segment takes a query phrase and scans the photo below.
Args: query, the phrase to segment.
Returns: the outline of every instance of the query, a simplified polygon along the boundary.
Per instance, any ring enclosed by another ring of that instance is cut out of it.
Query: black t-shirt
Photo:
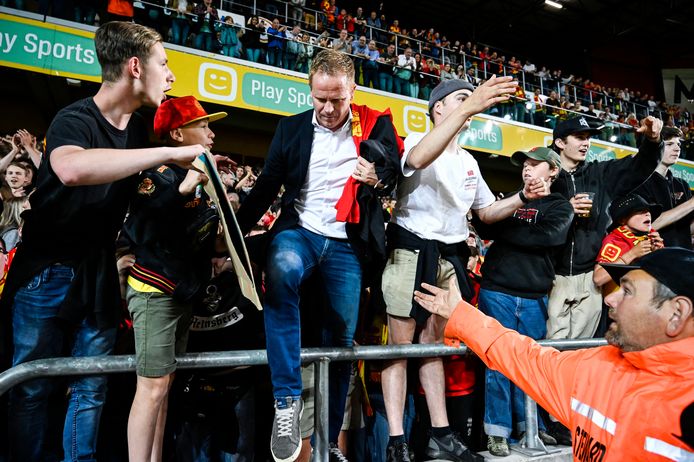
[[[53,263],[67,264],[76,268],[76,280],[72,283],[79,286],[81,300],[77,303],[69,294],[60,315],[74,321],[85,314],[85,309],[98,313],[110,310],[119,304],[119,292],[112,293],[110,275],[115,273],[115,240],[127,211],[129,194],[138,178],[133,176],[109,184],[71,187],[63,184],[52,169],[50,159],[51,152],[60,146],[72,145],[84,148],[132,149],[146,147],[148,143],[147,129],[141,116],[133,114],[126,129],[119,130],[106,120],[91,97],[76,102],[59,111],[49,127],[46,137],[46,155],[39,169],[36,190],[30,199],[31,209],[25,212],[22,240],[8,277],[8,285],[13,291],[27,283],[32,277]],[[109,312],[106,324],[114,319]],[[117,290],[117,276],[113,283]]]
[[[688,183],[682,179],[674,177],[671,171],[668,171],[665,177],[657,172],[653,172],[648,179],[634,191],[650,203],[655,203],[662,206],[662,211],[665,212],[674,208],[687,201],[692,197],[692,193]],[[691,213],[672,224],[659,230],[659,232],[664,241],[665,247],[674,247],[674,246],[692,249],[690,225],[694,217],[694,213]]]

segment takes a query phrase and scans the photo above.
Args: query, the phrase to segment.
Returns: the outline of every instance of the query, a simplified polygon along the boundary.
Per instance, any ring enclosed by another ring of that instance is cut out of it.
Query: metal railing
[[[352,348],[306,348],[301,350],[301,359],[304,364],[316,363],[315,385],[315,440],[314,461],[319,462],[328,462],[328,366],[330,361],[376,360],[407,358],[418,358],[457,355],[467,353],[468,347],[449,347],[441,344],[425,345],[412,345],[382,346],[356,346]],[[18,365],[0,373],[0,396],[15,386],[29,380],[48,377],[94,375],[130,372],[134,372],[136,368],[135,355],[113,356],[54,358],[31,361]],[[178,369],[224,368],[229,367],[264,365],[268,363],[266,350],[244,350],[185,354],[176,358]],[[537,425],[537,409],[532,399],[526,395],[526,426],[525,447],[540,454],[546,450],[538,438]],[[537,342],[541,345],[563,350],[595,347],[605,345],[605,339],[583,339],[567,340],[544,340]]]

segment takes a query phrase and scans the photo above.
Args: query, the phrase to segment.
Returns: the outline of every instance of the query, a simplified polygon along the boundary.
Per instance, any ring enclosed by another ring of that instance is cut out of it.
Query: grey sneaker
[[[557,445],[557,440],[552,436],[546,432],[541,430],[538,431],[538,436],[541,442],[545,445]],[[521,441],[524,437],[525,438],[526,433],[522,432],[520,436]]]
[[[340,450],[335,444],[336,443],[330,443],[329,448],[329,462],[348,462],[348,459],[344,456]]]
[[[278,407],[278,400],[275,401],[275,414],[271,437],[271,450],[273,458],[277,462],[292,462],[298,457],[301,450],[301,440],[299,423],[303,410],[303,403],[301,399],[286,398],[286,406]]]
[[[540,440],[546,445],[556,445],[558,444],[556,439],[545,431],[539,430],[538,435]]]
[[[492,455],[500,457],[505,457],[510,455],[510,450],[507,438],[502,437],[498,436],[488,436],[487,443],[487,448]]]

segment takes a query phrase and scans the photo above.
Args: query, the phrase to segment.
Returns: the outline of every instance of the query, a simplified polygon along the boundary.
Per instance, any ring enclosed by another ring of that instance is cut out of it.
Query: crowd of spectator
[[[588,263],[586,274],[598,285],[604,286],[596,262],[621,260],[628,263],[671,244],[656,231],[678,223],[688,239],[677,243],[691,248],[694,204],[689,188],[674,180],[669,169],[681,155],[682,143],[689,139],[685,131],[668,125],[661,134],[661,122],[649,116],[645,121],[633,114],[622,121],[634,129],[621,141],[642,147],[635,157],[588,165],[574,157],[587,151],[591,134],[612,140],[611,123],[621,123],[619,116],[613,119],[609,107],[589,106],[571,115],[570,96],[551,90],[544,102],[539,88],[532,92],[539,100],[530,100],[519,86],[515,98],[491,108],[493,114],[555,129],[553,147],[560,153],[526,154],[520,163],[524,173],[545,161],[552,167],[548,180],[568,188],[569,177],[580,177],[585,193],[578,190],[554,192],[568,211],[566,221],[574,223],[571,233],[567,225],[558,247],[590,234],[595,252],[585,246],[579,246]],[[172,400],[169,406],[174,431],[166,440],[166,449],[175,460],[202,460],[215,454],[249,456],[268,453],[267,442],[254,431],[267,426],[267,414],[253,411],[249,400],[262,406],[269,400],[266,375],[255,370],[251,373],[236,371],[227,376],[207,373],[181,374],[175,387],[180,400]],[[364,84],[427,99],[441,80],[477,79],[474,67],[459,69],[459,64],[445,61],[444,38],[431,29],[432,47],[421,55],[400,41],[407,33],[395,20],[384,34],[388,44],[381,56],[377,41],[362,35],[352,40],[349,33],[370,25],[335,9],[335,0],[328,1],[325,10],[325,30],[319,41],[326,48],[343,49],[354,56],[354,67]],[[206,0],[191,9],[203,15],[203,23],[193,39],[196,47],[214,52],[216,39],[223,53],[234,57],[245,51],[247,59],[266,59],[267,64],[300,70],[309,65],[312,53],[304,53],[292,43],[307,47],[310,39],[298,24],[289,31],[276,17],[265,31],[267,43],[263,46],[263,30],[257,29],[257,42],[244,46],[244,36],[227,16],[223,22],[230,30],[220,29],[210,1]],[[0,171],[4,171],[0,223],[5,274],[12,261],[7,254],[21,239],[21,214],[34,187],[44,148],[40,140],[24,129],[2,138]],[[352,374],[353,390],[343,429],[342,452],[354,460],[384,460],[388,429],[380,384],[382,364],[370,362]],[[447,403],[451,429],[459,433],[466,444],[475,449],[481,449],[481,416],[475,412],[474,400],[484,386],[473,359],[455,357],[445,362]],[[424,452],[427,440],[417,441],[430,430],[428,408],[416,377],[407,377],[410,384],[404,411],[404,433],[417,456]],[[483,244],[474,231],[466,239],[470,255],[466,268],[476,294],[469,298],[475,300],[480,287],[489,290],[489,273],[481,265],[488,247],[501,249],[504,239],[516,246],[514,237],[496,229],[505,238]],[[248,197],[264,170],[261,166],[241,165],[220,174],[233,210],[237,211]],[[256,310],[252,307],[239,318],[247,320],[217,338],[219,349],[248,348],[272,332],[264,332]],[[384,343],[384,313],[370,310],[368,297],[364,297],[359,331],[354,338],[360,343]],[[198,312],[210,314],[223,303],[241,303],[239,294],[216,292],[223,287],[221,270],[208,284]],[[648,183],[664,182],[663,189],[677,187],[667,211],[652,206],[653,194],[642,188],[637,197],[631,188]],[[277,221],[283,191],[249,233],[249,237],[265,233]],[[535,220],[533,202],[516,190],[522,213],[508,217],[526,227]],[[196,330],[197,352],[212,349],[213,329],[203,327]],[[381,199],[384,228],[398,206],[393,195]],[[133,341],[125,313],[120,334],[123,340],[119,352],[132,351]],[[112,430],[122,424],[122,409],[106,409],[114,419],[105,419]],[[131,401],[128,388],[115,388],[113,400],[119,403]],[[114,460],[122,450],[122,442],[106,432]],[[486,445],[500,454],[509,449],[493,437]],[[592,112],[606,121],[600,129],[586,121]],[[610,254],[608,244],[625,235],[628,241]],[[148,196],[155,190],[143,180],[137,192]],[[486,208],[496,203],[490,190],[484,199]],[[183,26],[171,37],[188,35]],[[121,258],[119,269],[133,267]],[[263,273],[259,273],[259,289],[264,290]],[[149,20],[158,20],[158,13],[148,13]],[[261,22],[259,17],[249,18],[250,25]],[[546,242],[528,247],[546,249]],[[661,140],[665,154],[658,160]],[[205,322],[201,313],[192,323]],[[529,188],[531,178],[524,174],[523,179]],[[484,68],[494,61],[481,59]],[[440,105],[441,98],[429,106]]]
[[[184,454],[191,451],[185,444],[193,444],[198,457],[215,451],[249,455],[268,450],[262,441],[253,442],[254,428],[263,429],[270,417],[262,403],[265,385],[257,388],[257,396],[250,391],[250,382],[268,379],[262,372],[218,377],[202,374],[182,374],[173,392],[177,400],[170,404],[177,439],[165,441],[172,460],[204,460],[187,458]],[[3,156],[0,163],[5,170],[3,190],[3,211],[0,217],[0,239],[6,274],[15,247],[21,238],[21,213],[28,205],[27,197],[32,191],[37,166],[33,159],[41,160],[43,147],[36,137],[24,130],[2,137]],[[385,441],[378,442],[378,435],[384,430],[385,414],[380,387],[380,366],[377,361],[365,365],[365,372],[353,376],[358,391],[353,392],[348,412],[360,414],[344,426],[343,452],[355,460],[383,460]],[[447,400],[452,428],[461,434],[466,444],[473,448],[482,449],[482,410],[474,405],[474,397],[481,393],[485,381],[475,377],[478,366],[471,358],[453,358],[444,362],[447,377]],[[634,195],[626,196],[612,206],[609,212],[615,223],[606,239],[606,246],[616,233],[626,234],[627,238],[619,253],[630,262],[647,252],[644,242],[662,248],[663,240],[651,225],[662,209]],[[262,166],[239,164],[233,169],[220,174],[233,210],[238,210],[262,173]],[[424,397],[415,385],[406,403],[406,432],[416,453],[423,451],[425,442],[418,439],[418,432],[426,433],[428,414]],[[494,245],[494,240],[482,240],[472,227],[467,242],[470,252],[466,270],[477,291],[486,285],[483,266],[487,249]],[[254,425],[241,425],[227,436],[211,429],[211,425],[229,426],[217,405],[248,405],[249,401],[256,402],[258,416],[251,421]],[[372,312],[364,305],[362,329],[355,337],[359,343],[382,343],[383,319]],[[249,237],[268,232],[277,218],[282,191],[275,202],[251,230]],[[671,128],[664,136],[669,150],[663,160],[668,168],[677,157],[682,132]],[[384,224],[389,222],[397,204],[394,194],[381,198]],[[214,345],[199,332],[193,332],[193,351],[206,351]],[[123,322],[121,352],[132,351],[128,343],[130,322],[126,317]],[[255,343],[249,340],[238,345],[261,347],[257,340],[264,335],[256,318],[252,327]],[[226,291],[215,303],[215,307],[230,300],[239,303],[237,291]],[[691,195],[685,185],[677,202],[691,210]],[[617,256],[602,249],[597,261],[613,261]],[[228,395],[219,390],[231,386],[242,389],[241,395]],[[110,440],[104,445],[114,445],[110,449],[117,453],[124,450],[120,443]],[[127,392],[117,392],[112,400],[129,400]],[[686,230],[692,221],[690,211],[681,222]],[[105,426],[117,425],[119,414],[112,409],[114,420]],[[255,308],[245,306],[246,316],[255,315]],[[214,340],[220,344],[230,348],[229,341]],[[236,442],[227,447],[226,437]],[[605,284],[604,277],[598,284]],[[640,191],[647,197],[648,191]],[[203,303],[211,303],[207,297]]]
[[[268,2],[256,9],[241,2],[203,0],[199,2],[181,0],[136,2],[129,0],[111,0],[100,5],[95,2],[74,2],[74,9],[69,9],[64,1],[53,7],[53,13],[80,22],[97,25],[102,17],[132,20],[157,29],[171,43],[304,73],[308,71],[312,58],[323,48],[333,48],[352,55],[357,69],[357,81],[367,87],[426,100],[432,88],[443,79],[464,79],[478,85],[493,74],[514,75],[519,81],[519,88],[513,100],[492,110],[491,114],[521,122],[552,128],[559,122],[579,113],[606,127],[601,136],[603,140],[635,147],[634,127],[637,120],[654,113],[669,125],[679,127],[684,133],[683,159],[694,155],[692,145],[694,120],[688,110],[678,105],[670,105],[638,90],[606,86],[584,77],[537,65],[529,59],[506,55],[502,50],[469,41],[453,40],[433,28],[407,28],[396,18],[388,19],[380,7],[368,13],[359,6],[354,13],[327,0],[317,1]],[[24,7],[24,2],[18,2],[17,7]]]

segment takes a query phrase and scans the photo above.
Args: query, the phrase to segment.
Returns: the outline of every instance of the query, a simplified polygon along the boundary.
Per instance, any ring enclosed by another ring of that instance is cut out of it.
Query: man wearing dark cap
[[[428,134],[418,133],[409,135],[405,141],[405,151],[401,161],[402,175],[398,189],[397,203],[388,230],[389,257],[383,276],[382,287],[388,315],[388,344],[411,344],[418,326],[421,331],[417,340],[420,344],[442,342],[443,319],[431,315],[413,302],[412,292],[422,281],[442,284],[455,274],[468,287],[465,268],[468,257],[466,241],[469,233],[466,215],[472,208],[484,222],[490,223],[507,217],[528,201],[548,194],[549,183],[539,180],[527,185],[517,194],[498,202],[484,181],[474,158],[457,144],[459,133],[468,127],[472,116],[505,99],[515,91],[515,84],[510,77],[492,78],[476,90],[465,80],[446,80],[432,90],[429,106],[430,116],[435,126]],[[427,457],[458,461],[470,459],[470,453],[460,440],[451,432],[445,407],[444,376],[441,358],[429,358],[422,361],[419,371],[420,380],[425,393],[432,424],[432,434],[426,449]],[[410,461],[404,433],[403,414],[406,392],[406,358],[390,361],[381,374],[390,437],[387,454],[388,461]]]
[[[605,337],[610,345],[596,348],[560,352],[552,348],[539,346],[535,341],[502,326],[464,301],[453,280],[450,291],[427,285],[415,294],[416,300],[427,310],[449,319],[444,335],[454,344],[464,342],[490,367],[500,371],[572,430],[574,461],[694,461],[694,449],[691,445],[691,424],[684,420],[694,399],[694,258],[694,251],[678,248],[666,248],[647,255],[633,265],[603,264],[604,268],[621,288],[605,298],[612,322]]]
[[[599,288],[593,284],[592,273],[594,263],[610,220],[607,209],[613,198],[625,195],[646,179],[656,167],[660,153],[660,133],[662,121],[653,117],[646,117],[638,131],[645,137],[636,156],[601,162],[585,162],[590,148],[590,137],[600,132],[581,115],[558,124],[553,132],[554,146],[561,157],[562,169],[557,180],[552,186],[552,191],[560,193],[572,203],[575,214],[575,220],[567,242],[560,254],[556,268],[557,276],[549,300],[548,338],[571,338],[592,337],[595,333],[600,316],[601,296]]]
[[[475,222],[475,228],[483,239],[493,240],[481,268],[482,278],[479,296],[479,308],[486,314],[496,319],[504,326],[536,340],[545,338],[546,331],[547,295],[554,279],[553,255],[557,247],[564,244],[573,219],[573,209],[570,203],[558,193],[553,193],[548,196],[530,202],[517,209],[510,217],[490,225]],[[525,395],[498,371],[487,369],[485,373],[485,400],[484,429],[487,436],[487,447],[492,455],[504,457],[510,454],[508,441],[515,427],[519,433],[525,431]],[[511,161],[514,165],[521,166],[524,185],[529,185],[538,178],[550,184],[557,177],[561,168],[559,155],[548,147],[535,147],[526,152],[520,151],[513,154]],[[544,432],[544,423],[540,420],[540,439],[546,444],[557,444],[556,440]]]
[[[123,231],[136,261],[130,269],[126,299],[133,322],[137,364],[137,387],[128,424],[129,460],[160,460],[166,415],[168,393],[176,366],[175,355],[185,353],[193,300],[209,277],[219,219],[201,186],[209,180],[205,175],[195,170],[188,170],[174,164],[166,164],[143,171],[139,176],[137,185],[133,185],[130,212]],[[215,135],[209,127],[209,122],[225,117],[225,112],[208,114],[193,95],[165,101],[157,110],[154,121],[154,132],[158,137],[166,139],[170,147],[201,145],[210,151]]]
[[[571,202],[574,208],[575,218],[565,246],[559,251],[555,268],[557,275],[548,301],[547,339],[592,337],[596,332],[600,319],[602,303],[601,290],[593,282],[593,267],[610,220],[607,209],[613,199],[627,194],[645,180],[656,167],[660,153],[660,133],[662,121],[653,117],[646,117],[638,131],[644,138],[636,155],[620,159],[601,162],[585,162],[590,148],[590,137],[600,132],[583,117],[579,116],[557,124],[553,132],[553,147],[561,155],[562,170],[552,186],[552,192],[558,192]],[[557,425],[553,425],[550,432],[563,444],[569,444],[569,432]]]

